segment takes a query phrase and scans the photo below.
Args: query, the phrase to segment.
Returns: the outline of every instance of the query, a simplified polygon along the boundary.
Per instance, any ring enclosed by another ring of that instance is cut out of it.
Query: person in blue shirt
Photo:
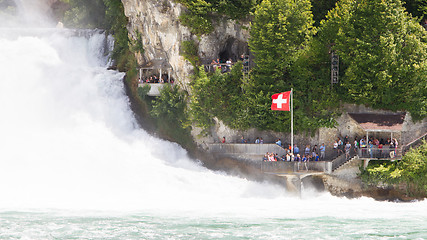
[[[323,142],[322,144],[319,148],[320,152],[320,160],[324,160],[325,158],[325,146]]]
[[[374,157],[373,156],[373,146],[372,141],[369,141],[368,146],[369,144],[369,148],[370,158]]]
[[[281,147],[282,145],[280,137],[276,142],[277,145]]]
[[[293,151],[294,150],[293,152],[295,156],[296,155],[300,153],[300,151],[296,144],[295,143]]]

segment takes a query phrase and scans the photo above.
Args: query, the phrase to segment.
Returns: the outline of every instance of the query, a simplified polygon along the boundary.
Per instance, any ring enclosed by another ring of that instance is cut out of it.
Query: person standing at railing
[[[227,71],[230,71],[231,70],[232,62],[231,58],[229,58],[226,62],[227,66],[226,64],[227,67]]]
[[[306,145],[305,152],[304,150],[304,155],[307,156],[310,154],[310,145]]]
[[[294,155],[296,155],[300,153],[300,151],[297,145],[295,143],[294,146],[294,152],[293,150]]]
[[[380,142],[378,146],[379,156],[379,158],[383,158],[384,157],[383,150],[383,144]]]
[[[393,139],[394,144],[394,148],[396,149],[394,151],[395,155],[394,153],[395,157],[397,154],[398,142],[396,138]]]
[[[357,137],[355,137],[354,142],[354,149],[357,154],[358,147],[359,141],[358,143]]]
[[[369,141],[368,146],[369,146],[369,150],[370,158],[373,158],[373,145],[372,141]]]
[[[325,158],[325,146],[323,142],[322,144],[319,148],[320,152],[320,160],[324,160]]]

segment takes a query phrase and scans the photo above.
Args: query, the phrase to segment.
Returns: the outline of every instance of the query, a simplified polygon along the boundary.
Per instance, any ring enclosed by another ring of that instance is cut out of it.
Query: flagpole
[[[291,88],[291,95],[290,93],[291,97],[291,152],[293,155],[294,151],[293,136],[293,88]]]

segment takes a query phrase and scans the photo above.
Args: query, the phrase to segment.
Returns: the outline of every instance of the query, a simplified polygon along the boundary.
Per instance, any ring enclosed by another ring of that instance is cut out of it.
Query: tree
[[[427,195],[427,143],[425,140],[421,146],[411,150],[403,156],[402,161],[397,165],[397,169],[394,175],[401,178],[401,181],[407,183],[408,187],[408,191],[411,191],[416,194],[422,194]]]
[[[70,8],[65,14],[64,19],[64,23],[68,26],[76,28],[105,28],[105,15],[106,7],[104,4],[103,0],[62,0],[62,1],[70,4]]]
[[[153,102],[152,110],[150,112],[153,117],[155,117],[158,130],[163,136],[168,136],[169,139],[179,141],[179,143],[185,146],[189,146],[192,142],[190,133],[191,129],[189,122],[189,118],[187,110],[187,94],[179,89],[178,85],[171,86],[167,83],[160,92],[160,96],[156,98]]]
[[[313,18],[315,22],[315,26],[319,26],[321,21],[321,20],[325,19],[328,12],[330,10],[334,8],[337,1],[338,0],[311,0],[312,8]]]
[[[290,90],[293,84],[292,80],[289,76],[292,65],[300,56],[314,32],[310,1],[306,0],[297,1],[287,0],[263,0],[255,10],[253,23],[251,27],[251,37],[249,43],[250,49],[254,53],[256,67],[252,70],[251,80],[247,88],[251,105],[249,114],[252,118],[251,122],[257,127],[261,129],[271,129],[279,131],[289,131],[289,125],[282,122],[289,122],[289,114],[283,114],[270,111],[271,97],[272,94],[286,90]]]
[[[409,110],[416,120],[427,116],[427,34],[417,22],[407,14],[400,0],[363,0],[359,1],[349,0],[344,0],[338,3],[337,7],[328,13],[327,20],[323,22],[318,34],[325,45],[330,45],[332,50],[337,52],[342,62],[340,88],[341,97],[348,102],[369,105],[373,107],[394,110]]]
[[[427,2],[424,0],[404,0],[404,5],[409,13],[412,14],[413,17],[416,17],[421,19],[423,18],[427,18]]]

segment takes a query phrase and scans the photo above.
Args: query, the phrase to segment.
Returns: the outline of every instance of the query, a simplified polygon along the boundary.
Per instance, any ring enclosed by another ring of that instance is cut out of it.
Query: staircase
[[[402,155],[403,155],[412,148],[416,148],[417,146],[421,145],[423,140],[426,141],[427,139],[427,133],[425,133],[425,134],[421,136],[413,141],[407,144],[402,147]]]

